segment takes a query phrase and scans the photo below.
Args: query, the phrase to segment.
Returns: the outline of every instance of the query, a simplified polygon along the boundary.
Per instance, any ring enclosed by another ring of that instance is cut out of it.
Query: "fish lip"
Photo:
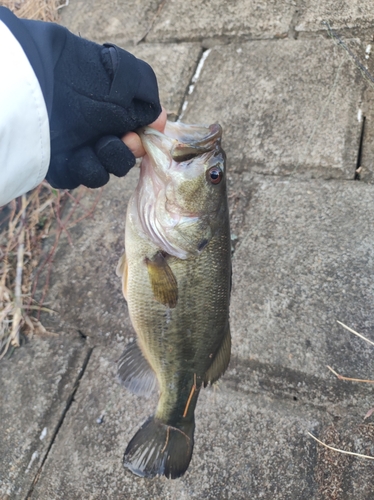
[[[145,127],[137,131],[137,132],[142,142],[144,148],[147,153],[152,157],[152,151],[156,148],[170,155],[170,150],[173,144],[176,140],[170,137],[165,133],[152,128],[153,127]]]
[[[158,136],[161,138],[163,138],[168,137],[165,134],[151,127],[146,127],[144,128],[137,131],[137,132],[140,136],[145,135],[153,135]]]

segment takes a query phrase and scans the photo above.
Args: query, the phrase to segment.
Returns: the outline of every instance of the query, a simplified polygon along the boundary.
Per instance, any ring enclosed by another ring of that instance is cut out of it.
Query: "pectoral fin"
[[[165,256],[161,252],[157,252],[155,256],[151,259],[146,258],[145,261],[148,269],[148,273],[154,296],[157,301],[170,308],[176,307],[178,296],[178,284],[172,270],[169,265]]]
[[[231,350],[231,337],[229,323],[227,326],[226,332],[221,345],[213,360],[213,361],[206,373],[204,381],[204,387],[217,381],[223,374],[226,370],[228,366],[230,360]]]
[[[126,300],[127,300],[127,285],[128,267],[126,257],[126,253],[124,253],[119,260],[116,270],[117,277],[118,276],[122,278],[122,283],[123,293]]]

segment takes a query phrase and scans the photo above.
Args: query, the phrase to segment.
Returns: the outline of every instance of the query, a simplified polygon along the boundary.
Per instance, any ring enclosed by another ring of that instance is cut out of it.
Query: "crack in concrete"
[[[31,500],[35,486],[39,480],[41,474],[45,463],[48,457],[53,445],[62,426],[66,416],[73,402],[74,398],[79,386],[81,380],[85,372],[92,354],[94,347],[89,349],[81,369],[77,377],[70,395],[67,399],[65,407],[55,429],[48,447],[46,451],[41,464],[35,476],[31,486],[26,496],[25,500]]]
[[[178,113],[177,121],[180,121],[183,117],[188,105],[188,98],[193,92],[196,84],[200,76],[204,63],[212,49],[203,49],[199,60],[196,66],[196,68],[188,84],[187,88],[185,92],[184,97],[182,104]]]
[[[357,160],[356,167],[355,166],[354,180],[360,180],[360,176],[362,160],[363,153],[364,137],[365,128],[366,116],[362,116],[362,123],[361,130]]]
[[[156,12],[153,17],[146,31],[142,36],[136,43],[136,45],[145,41],[147,36],[152,30],[156,21],[156,20],[160,15],[165,5],[166,1],[167,0],[161,0],[161,1],[158,6]]]

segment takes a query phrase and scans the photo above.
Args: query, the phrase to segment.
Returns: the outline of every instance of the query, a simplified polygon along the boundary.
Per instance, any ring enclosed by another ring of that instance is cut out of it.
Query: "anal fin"
[[[231,350],[231,337],[229,324],[227,324],[226,331],[223,340],[219,349],[215,356],[211,365],[207,371],[205,375],[204,383],[204,387],[217,381],[223,374],[226,370],[228,366],[230,360]]]
[[[150,281],[154,296],[157,301],[170,308],[176,308],[178,297],[178,284],[173,272],[169,265],[165,256],[161,252],[157,252],[152,259],[146,258],[145,262],[147,266]]]
[[[126,387],[131,392],[137,395],[149,397],[157,386],[157,381],[156,376],[145,357],[143,355],[137,343],[133,342],[127,345],[118,362],[117,373],[117,377],[120,383]]]

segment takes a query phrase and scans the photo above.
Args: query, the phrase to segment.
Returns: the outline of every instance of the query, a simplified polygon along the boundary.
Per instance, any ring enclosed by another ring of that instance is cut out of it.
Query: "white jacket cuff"
[[[0,85],[0,206],[36,187],[46,176],[50,160],[50,142],[49,123],[47,110],[41,89],[37,78],[20,44],[5,24],[0,21],[0,66],[1,70]]]

